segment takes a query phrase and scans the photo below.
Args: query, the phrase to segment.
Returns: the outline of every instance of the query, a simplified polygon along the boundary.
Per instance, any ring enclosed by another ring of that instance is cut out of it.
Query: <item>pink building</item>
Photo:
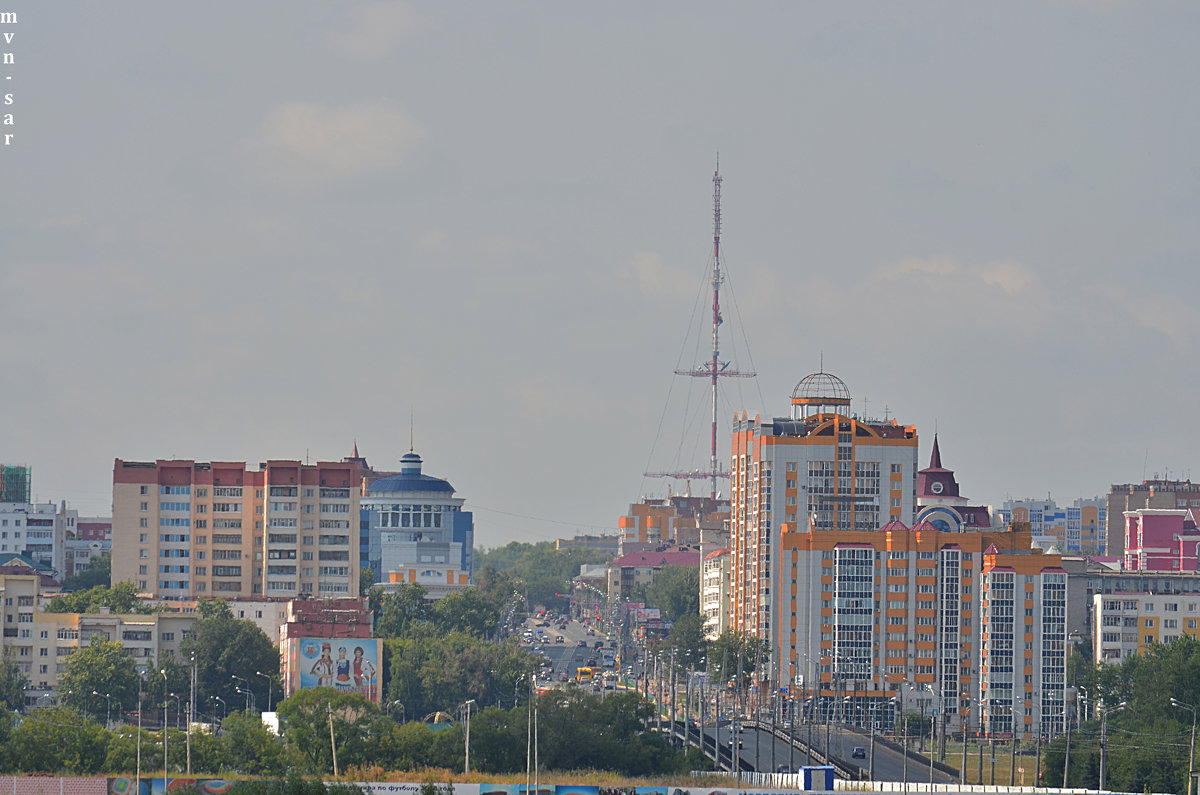
[[[1145,508],[1125,512],[1124,566],[1126,570],[1176,571],[1200,571],[1200,531],[1191,510]]]

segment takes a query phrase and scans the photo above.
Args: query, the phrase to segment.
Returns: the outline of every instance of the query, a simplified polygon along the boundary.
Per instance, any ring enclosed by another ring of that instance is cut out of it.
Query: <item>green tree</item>
[[[24,692],[29,679],[22,673],[16,661],[11,658],[9,651],[6,647],[0,658],[0,710],[8,709],[21,712],[24,708]]]
[[[534,544],[512,542],[504,547],[477,553],[474,558],[475,571],[479,572],[489,567],[512,578],[511,584],[521,589],[532,605],[543,604],[555,611],[566,612],[569,604],[572,579],[577,576],[581,565],[605,562],[611,557],[597,551],[580,548],[557,550],[553,541]]]
[[[514,644],[494,644],[460,633],[452,633],[446,636],[410,637],[386,641],[390,654],[388,700],[403,703],[408,716],[415,719],[472,698],[481,703],[507,701],[517,695],[523,697],[529,676],[538,666],[538,658]]]
[[[134,773],[138,766],[138,728],[126,725],[111,734],[101,772],[112,774]],[[141,775],[151,775],[156,771],[161,775],[163,758],[162,754],[161,733],[143,729],[141,733]]]
[[[0,708],[0,772],[14,769],[10,761],[11,743],[11,736],[20,718],[17,712]]]
[[[93,693],[108,694],[112,701],[112,714],[119,716],[122,711],[135,708],[137,700],[138,674],[133,658],[127,655],[121,642],[104,640],[98,635],[93,635],[88,645],[81,647],[67,658],[66,669],[60,678],[59,689],[65,706],[99,721],[104,720],[108,711],[108,700]]]
[[[81,714],[66,707],[55,706],[35,709],[13,730],[7,749],[10,764],[14,769],[24,772],[59,773],[66,772],[78,775],[89,775],[100,771],[106,759],[109,734],[100,725]]]
[[[202,619],[216,619],[221,618],[233,620],[232,608],[227,600],[214,598],[199,601],[197,607],[197,611]]]
[[[475,588],[466,588],[449,594],[434,603],[432,609],[434,623],[443,633],[460,632],[482,638],[487,637],[496,631],[498,623],[498,617],[494,606],[490,605]]]
[[[193,635],[182,644],[183,661],[194,655],[198,679],[198,701],[206,702],[212,696],[220,696],[231,706],[243,703],[243,696],[235,692],[239,687],[250,690],[255,696],[255,702],[265,708],[268,695],[266,684],[257,672],[265,674],[271,678],[271,687],[276,695],[280,693],[279,667],[279,653],[266,634],[251,621],[233,618],[227,609],[212,604],[210,616],[197,621],[193,628]]]
[[[699,614],[699,577],[700,571],[699,566],[668,565],[662,567],[646,589],[646,606],[659,608],[664,618],[673,622],[681,616]]]
[[[671,627],[667,641],[676,654],[676,664],[684,669],[700,666],[707,652],[708,642],[704,635],[704,617],[698,614],[683,615],[676,619]]]
[[[376,583],[376,574],[373,568],[369,566],[360,567],[359,586],[359,596],[367,596],[372,588]]]
[[[278,776],[286,775],[294,760],[282,738],[273,733],[263,724],[259,715],[251,712],[240,711],[229,714],[221,724],[224,768],[240,774]]]
[[[323,774],[332,772],[332,757],[330,735],[331,722],[340,766],[343,770],[354,765],[371,764],[371,738],[368,729],[380,716],[379,708],[359,693],[348,693],[325,687],[303,688],[279,704],[278,712],[286,727],[284,737],[289,747],[295,750],[305,761],[309,771]]]
[[[106,588],[110,586],[111,570],[111,553],[106,553],[89,561],[88,567],[80,572],[64,579],[63,584],[63,590],[69,592],[90,589],[97,586]]]
[[[735,679],[740,668],[743,674],[743,684],[748,685],[751,680],[751,675],[759,661],[766,659],[767,649],[765,642],[750,636],[745,636],[732,630],[728,630],[709,644],[707,657],[709,669],[715,682],[729,682]]]
[[[152,609],[142,604],[138,599],[136,585],[131,581],[127,580],[108,587],[100,585],[84,590],[58,596],[52,599],[45,608],[45,612],[58,613],[99,613],[103,607],[114,614],[151,613]]]
[[[376,624],[375,636],[382,638],[396,638],[405,636],[411,632],[415,624],[426,622],[430,620],[432,613],[430,606],[426,598],[427,590],[419,584],[401,584],[394,592],[383,596],[381,616]]]

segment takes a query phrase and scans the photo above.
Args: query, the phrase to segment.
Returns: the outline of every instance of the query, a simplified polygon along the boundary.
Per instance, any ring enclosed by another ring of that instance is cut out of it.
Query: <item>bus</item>
[[[579,667],[577,670],[577,674],[576,681],[582,684],[590,683],[596,671],[591,667]]]

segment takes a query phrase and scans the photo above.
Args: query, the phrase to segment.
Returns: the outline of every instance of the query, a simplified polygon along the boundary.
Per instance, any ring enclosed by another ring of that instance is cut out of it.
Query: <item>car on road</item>
[[[587,643],[586,641],[581,639],[577,643],[577,647],[581,647],[585,648],[587,647]]]
[[[867,755],[866,748],[859,746],[855,746],[852,751],[852,758],[859,759],[866,759]]]
[[[564,644],[565,640],[563,636],[561,635],[557,635],[554,642],[557,644]]]
[[[597,640],[594,645],[594,647],[598,649],[603,647],[603,641],[599,640]]]

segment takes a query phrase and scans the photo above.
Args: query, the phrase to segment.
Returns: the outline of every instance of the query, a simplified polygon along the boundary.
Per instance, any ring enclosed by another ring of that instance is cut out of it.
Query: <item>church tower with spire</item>
[[[938,435],[935,433],[929,466],[918,471],[916,500],[918,508],[916,523],[927,521],[943,532],[958,532],[975,531],[993,528],[992,513],[990,506],[971,506],[968,499],[961,495],[954,471],[943,466]]]

